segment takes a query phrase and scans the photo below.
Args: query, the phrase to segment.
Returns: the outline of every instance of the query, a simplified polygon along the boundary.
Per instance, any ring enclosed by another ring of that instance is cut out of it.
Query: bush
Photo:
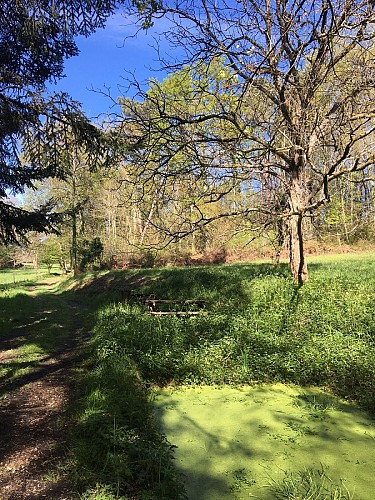
[[[79,250],[80,256],[80,266],[79,264],[80,271],[85,271],[88,267],[96,265],[100,267],[100,261],[102,257],[104,248],[100,238],[96,237],[92,241],[84,240]]]

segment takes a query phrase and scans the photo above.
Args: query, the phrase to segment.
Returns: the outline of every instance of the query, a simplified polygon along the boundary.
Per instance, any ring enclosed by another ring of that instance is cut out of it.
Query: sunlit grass
[[[277,268],[262,264],[247,264],[189,269],[167,269],[154,271],[156,278],[143,285],[141,291],[162,298],[189,299],[199,298],[207,301],[208,315],[184,318],[172,316],[151,318],[140,305],[112,305],[101,310],[98,319],[95,341],[100,358],[125,352],[137,365],[146,381],[163,384],[171,382],[212,384],[284,381],[293,383],[326,385],[349,398],[354,398],[370,408],[374,408],[374,389],[375,369],[374,365],[375,297],[375,262],[358,256],[354,259],[333,265],[323,263],[311,265],[311,279],[304,287],[298,288],[293,285],[285,267]]]
[[[39,288],[37,283],[31,287],[10,284],[0,294],[0,336],[17,333],[20,345],[7,347],[18,350],[6,378],[17,379],[27,363],[29,368],[49,354],[74,326],[73,318],[66,314],[59,293],[73,298],[71,290],[80,289],[79,300],[93,310],[102,302],[93,331],[93,338],[79,383],[80,397],[75,400],[72,420],[77,426],[70,456],[72,476],[84,493],[82,498],[118,498],[137,494],[146,499],[183,499],[183,489],[172,462],[173,448],[160,433],[154,419],[151,386],[193,386],[179,396],[174,392],[157,401],[169,440],[174,446],[185,434],[188,438],[177,449],[178,460],[187,453],[182,465],[197,481],[196,492],[206,484],[241,500],[254,491],[280,494],[302,478],[306,478],[306,487],[334,488],[347,500],[345,484],[356,499],[371,500],[355,493],[365,491],[368,464],[375,465],[366,453],[374,447],[372,420],[354,408],[353,400],[374,411],[375,254],[365,255],[310,257],[310,281],[302,288],[293,286],[286,263],[278,267],[267,262],[192,268],[167,268],[84,274],[78,281],[68,278],[59,290]],[[159,318],[149,316],[141,304],[119,304],[121,288],[132,288],[142,293],[170,299],[202,299],[206,301],[208,314],[189,318],[170,316]],[[185,396],[210,384],[208,392],[224,395],[229,385],[243,387],[236,397],[212,401],[203,391],[197,400]],[[260,383],[289,383],[276,393],[274,388],[263,385],[263,394],[257,393]],[[202,462],[187,440],[194,440],[202,450]],[[324,396],[311,390],[311,384],[330,389]],[[226,434],[232,424],[239,424],[243,422],[233,435]],[[206,440],[200,438],[204,429],[212,435]],[[347,403],[333,397],[332,392],[346,398]],[[246,457],[236,455],[238,449],[243,449]],[[212,454],[216,447],[219,452],[219,460]],[[347,474],[344,461],[352,471]],[[325,473],[319,474],[321,462]],[[346,436],[350,429],[354,438]]]
[[[28,267],[22,267],[24,268],[4,269],[0,269],[0,287],[10,286],[20,284],[27,282],[34,282],[43,278],[50,275],[49,271],[43,267],[36,272],[35,269]],[[58,266],[55,266],[50,272],[59,272]]]
[[[0,338],[3,348],[0,378],[2,383],[11,384],[36,369],[40,363],[51,356],[57,347],[63,342],[71,328],[72,317],[66,314],[64,304],[57,293],[58,279],[52,280],[48,287],[37,281],[29,281],[21,282],[22,277],[32,276],[32,270],[27,271],[17,270],[25,274],[19,274],[20,281],[15,284],[11,284],[0,289]],[[4,277],[12,272],[2,271],[0,277],[5,281]]]
[[[342,264],[346,264],[350,267],[352,262],[354,262],[358,265],[365,265],[370,264],[374,261],[375,255],[374,251],[370,251],[366,252],[360,251],[362,252],[345,253],[337,254],[339,253],[325,254],[319,255],[307,256],[308,263],[315,263],[313,262],[328,264],[330,263],[342,265]]]
[[[344,460],[358,449],[351,448],[352,441],[334,432],[333,421],[346,418],[346,427],[356,429],[355,419],[366,419],[365,415],[341,409],[350,407],[328,393],[326,398],[309,391],[309,385],[321,385],[374,411],[374,353],[375,255],[367,255],[310,258],[310,281],[302,288],[293,286],[286,263],[276,268],[272,263],[257,263],[190,268],[166,268],[107,273],[82,279],[79,286],[93,295],[110,284],[113,290],[129,287],[160,298],[206,300],[209,314],[195,317],[150,317],[141,304],[118,304],[121,295],[114,293],[111,304],[100,308],[94,333],[94,365],[101,368],[90,380],[84,424],[92,433],[94,417],[96,433],[107,434],[109,440],[99,446],[108,446],[117,440],[112,431],[114,415],[128,419],[129,398],[120,386],[127,378],[126,371],[109,376],[115,365],[136,369],[139,387],[173,384],[180,385],[221,387],[280,382],[296,384],[296,394],[287,393],[281,403],[272,388],[263,387],[264,396],[254,398],[242,395],[239,400],[217,401],[211,405],[205,393],[194,403],[183,391],[176,411],[174,392],[166,397],[161,409],[163,426],[170,442],[178,445],[177,456],[182,470],[188,474],[187,487],[196,483],[196,491],[189,496],[195,500],[203,498],[201,489],[210,484],[222,495],[211,498],[247,498],[255,484],[259,495],[267,490],[267,500],[300,477],[306,477],[306,487],[331,489],[329,498],[351,499],[342,482],[349,466]],[[230,424],[253,415],[260,411],[257,426],[244,424],[229,438],[224,438]],[[347,475],[354,490],[366,491],[366,480],[355,478],[352,472]],[[373,442],[372,427],[368,425],[369,437],[359,436],[365,455]],[[244,447],[248,438],[253,441],[248,450],[250,461],[236,455],[236,450]],[[118,478],[111,486],[104,477],[97,483],[115,495]],[[353,470],[365,470],[370,459],[361,455]],[[226,406],[236,409],[224,423],[222,417]],[[199,438],[203,426],[210,435],[209,441]],[[345,447],[346,454],[337,468],[336,460]],[[320,461],[328,468],[320,475]],[[111,398],[114,393],[122,396],[114,403]],[[289,498],[297,498],[302,493],[296,490]],[[201,451],[189,448],[192,440]],[[220,453],[210,456],[212,445]],[[316,445],[321,451],[312,461]],[[126,440],[132,427],[127,424]],[[129,455],[125,446],[123,461]],[[269,450],[267,457],[262,456],[263,450]],[[168,418],[176,421],[169,427]],[[187,441],[179,441],[184,434]],[[327,458],[323,450],[330,450]],[[215,466],[220,469],[216,477]],[[105,384],[111,379],[110,388]],[[199,407],[199,415],[193,412]]]

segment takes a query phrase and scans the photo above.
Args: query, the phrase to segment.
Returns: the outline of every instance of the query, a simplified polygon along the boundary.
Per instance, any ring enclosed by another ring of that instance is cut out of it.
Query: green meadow
[[[34,282],[39,279],[49,274],[48,273],[47,269],[42,268],[38,274],[30,267],[22,267],[24,268],[4,269],[0,269],[0,291],[10,287],[13,287],[17,284],[24,284],[28,282]]]
[[[81,293],[95,297],[99,289],[108,290],[129,286],[144,294],[167,299],[200,299],[208,302],[204,313],[196,316],[150,316],[142,305],[135,302],[123,304],[114,296],[98,310],[92,344],[92,371],[81,381],[86,388],[80,420],[78,446],[80,467],[87,466],[88,456],[103,457],[85,468],[86,480],[93,485],[84,498],[127,498],[130,484],[136,482],[140,498],[166,498],[215,499],[226,498],[351,499],[372,500],[375,487],[373,475],[375,443],[374,425],[375,345],[375,259],[373,254],[314,258],[310,263],[310,281],[301,288],[294,287],[285,264],[277,267],[264,263],[188,268],[149,269],[85,276],[80,285]]]
[[[76,370],[76,390],[68,415],[71,431],[69,451],[61,472],[74,484],[80,499],[202,500],[259,498],[264,499],[347,499],[372,500],[374,491],[375,411],[375,254],[319,257],[310,260],[310,281],[300,288],[292,284],[286,263],[276,267],[266,262],[232,265],[133,270],[87,274],[63,280],[53,289],[41,291],[34,284],[8,285],[1,292],[2,332],[30,323],[30,338],[24,341],[23,348],[32,350],[28,367],[52,348],[53,342],[74,328],[73,319],[65,317],[63,304],[80,304],[80,327],[86,331],[81,363]],[[138,300],[122,301],[120,292],[124,289],[163,299],[206,301],[203,314],[152,316]],[[17,376],[16,367],[27,369],[27,359],[21,354],[3,375],[9,380]],[[21,323],[24,315],[32,320]],[[24,292],[31,287],[33,296]]]

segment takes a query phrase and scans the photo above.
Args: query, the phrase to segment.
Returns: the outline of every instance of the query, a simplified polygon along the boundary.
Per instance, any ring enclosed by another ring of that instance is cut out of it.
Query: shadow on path
[[[75,301],[71,301],[71,294],[54,294],[50,282],[29,288],[28,293],[9,298],[0,298],[0,307],[10,312],[18,321],[8,321],[9,329],[3,327],[3,334],[0,338],[1,345],[0,358],[0,437],[2,445],[0,449],[0,496],[1,500],[52,499],[72,499],[76,497],[59,469],[65,458],[65,439],[67,424],[64,420],[64,411],[73,393],[73,371],[79,360],[78,349],[81,337],[83,321],[82,306]],[[30,346],[37,347],[40,353],[38,359],[29,362],[24,354]],[[40,293],[34,297],[35,291]]]

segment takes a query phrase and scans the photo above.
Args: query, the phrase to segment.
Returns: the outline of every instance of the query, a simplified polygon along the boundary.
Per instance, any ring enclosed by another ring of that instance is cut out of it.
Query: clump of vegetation
[[[298,289],[284,273],[265,265],[246,265],[216,268],[158,270],[160,278],[145,288],[145,292],[174,298],[205,298],[210,304],[210,314],[181,317],[170,315],[159,317],[148,316],[140,305],[125,305],[113,304],[100,311],[95,332],[95,346],[101,359],[126,353],[139,369],[142,379],[152,383],[165,384],[173,381],[178,383],[233,384],[282,381],[305,385],[329,386],[339,394],[357,400],[368,408],[374,409],[375,351],[373,341],[374,320],[372,306],[374,295],[373,279],[369,279],[370,262],[365,266],[354,262],[329,267],[311,266],[315,271],[310,282]],[[331,276],[328,282],[326,272]]]
[[[148,392],[141,379],[136,364],[125,355],[113,354],[109,356],[94,354],[90,368],[83,376],[81,382],[84,392],[74,434],[75,445],[72,454],[74,458],[73,468],[78,474],[74,479],[85,492],[83,498],[107,499],[129,497],[171,499],[184,498],[184,487],[172,463],[173,447],[160,432],[155,423]]]
[[[104,248],[102,243],[98,237],[95,237],[92,241],[86,240],[83,241],[80,250],[80,256],[81,258],[79,268],[80,266],[80,271],[84,271],[90,266],[100,265],[100,261],[102,257]]]
[[[334,483],[328,475],[325,469],[322,467],[318,469],[306,468],[296,472],[286,472],[284,478],[281,483],[271,482],[270,489],[276,500],[296,500],[300,499],[317,500],[350,500],[354,498],[343,484],[338,485]]]

